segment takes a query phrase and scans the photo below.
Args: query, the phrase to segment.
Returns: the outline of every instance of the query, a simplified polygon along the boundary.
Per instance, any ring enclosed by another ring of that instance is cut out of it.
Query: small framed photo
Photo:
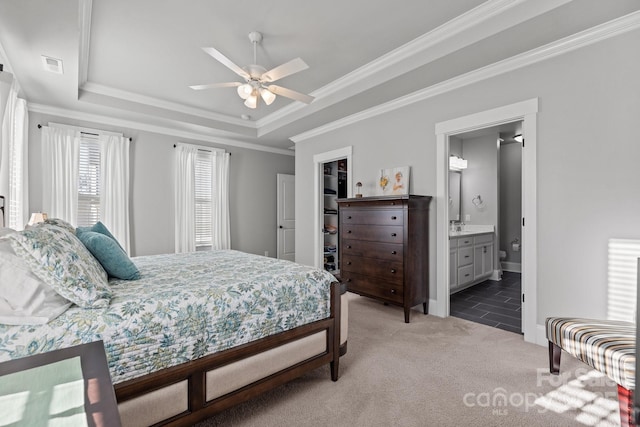
[[[410,166],[405,166],[401,167],[398,167],[386,169],[381,169],[380,173],[378,191],[378,195],[409,195]]]

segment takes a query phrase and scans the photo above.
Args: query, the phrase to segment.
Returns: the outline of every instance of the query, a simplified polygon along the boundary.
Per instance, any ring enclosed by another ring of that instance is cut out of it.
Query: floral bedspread
[[[133,281],[117,280],[109,281],[115,295],[107,309],[83,309],[74,305],[59,317],[44,325],[30,326],[0,325],[0,361],[12,359],[98,340],[104,341],[113,383],[117,383],[303,325],[330,317],[330,283],[336,279],[328,272],[294,263],[230,250],[158,255],[131,258],[141,272],[141,279]]]

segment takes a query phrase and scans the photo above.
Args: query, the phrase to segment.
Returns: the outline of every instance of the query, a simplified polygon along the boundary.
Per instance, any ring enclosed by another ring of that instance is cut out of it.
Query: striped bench
[[[636,332],[636,324],[631,322],[598,320],[581,318],[551,317],[546,319],[546,332],[549,343],[549,355],[550,373],[559,374],[561,349],[594,369],[602,373],[618,384],[618,393],[622,426],[633,426],[633,403],[632,392],[635,388]]]

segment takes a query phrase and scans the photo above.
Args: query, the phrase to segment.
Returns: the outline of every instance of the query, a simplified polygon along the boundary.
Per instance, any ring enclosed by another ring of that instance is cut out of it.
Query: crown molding
[[[533,4],[524,0],[490,0],[482,4],[403,45],[317,90],[311,93],[316,99],[312,104],[292,103],[258,120],[258,137],[279,126],[278,121],[284,120],[298,112],[306,115],[327,107],[369,88],[378,83],[381,78],[385,81],[416,68],[409,63],[411,58],[461,34],[481,27],[490,19],[503,14],[517,6],[525,5],[529,8],[521,13],[517,19],[503,24],[509,26],[515,25],[519,22],[535,17],[551,9],[572,1],[570,0],[551,0],[539,1]],[[445,47],[444,52],[434,53],[421,61],[418,65],[423,65],[458,49],[460,47]],[[390,73],[389,69],[404,62],[408,64]],[[501,28],[495,27],[490,31],[496,31]],[[383,77],[379,76],[382,72],[386,73]],[[477,37],[470,40],[476,42]]]
[[[92,0],[79,0],[79,16],[80,34],[78,96],[84,91],[180,113],[204,118],[256,130],[256,137],[265,135],[295,120],[316,112],[408,71],[416,67],[411,62],[411,58],[437,46],[442,43],[459,35],[479,28],[489,20],[521,5],[528,6],[517,17],[522,20],[530,19],[550,9],[566,3],[572,0],[539,0],[534,3],[523,0],[489,0],[423,35],[318,89],[309,93],[317,99],[310,105],[299,102],[293,102],[278,110],[256,121],[246,121],[232,116],[210,112],[205,110],[109,87],[88,81],[88,77]],[[445,47],[445,53],[435,53],[422,61],[422,65],[459,48],[455,47]],[[510,21],[509,25],[516,25],[516,21]],[[471,35],[471,41],[478,40]]]
[[[187,106],[177,103],[143,95],[90,82],[86,82],[81,88],[82,91],[90,92],[96,94],[111,97],[162,109],[184,114],[227,123],[234,125],[252,129],[256,129],[256,123],[225,115],[216,113],[201,109]]]
[[[118,127],[138,130],[183,138],[209,142],[222,145],[272,153],[290,156],[295,156],[295,152],[293,152],[289,149],[283,149],[259,145],[254,143],[223,138],[202,132],[188,131],[157,125],[142,123],[137,121],[115,118],[103,115],[89,113],[72,110],[35,103],[28,103],[28,110],[32,112],[51,115],[65,118],[93,122]]]
[[[625,33],[640,28],[640,10],[604,23],[548,44],[477,69],[433,85],[396,99],[345,117],[327,124],[291,137],[290,140],[297,143],[379,115],[384,114],[409,105],[512,71],[540,62]]]
[[[78,92],[87,83],[88,79],[89,54],[90,46],[91,21],[92,9],[92,0],[79,0],[79,31],[80,35],[79,39],[78,76]]]

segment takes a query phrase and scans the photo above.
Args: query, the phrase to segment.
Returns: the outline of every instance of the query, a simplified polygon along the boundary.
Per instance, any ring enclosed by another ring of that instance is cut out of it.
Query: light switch
[[[467,221],[467,222],[471,220],[471,218],[470,214],[466,214],[465,217],[465,221]]]

